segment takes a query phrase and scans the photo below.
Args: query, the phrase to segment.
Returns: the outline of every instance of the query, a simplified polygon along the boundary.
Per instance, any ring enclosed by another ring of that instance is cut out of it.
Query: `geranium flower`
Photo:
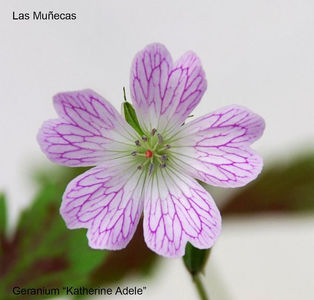
[[[238,187],[246,184],[257,177],[263,166],[262,160],[249,146],[263,134],[264,122],[262,118],[243,107],[233,105],[218,110],[189,122],[186,119],[199,102],[207,87],[205,75],[198,57],[192,52],[187,53],[174,63],[166,48],[160,44],[152,44],[137,54],[132,64],[130,82],[132,100],[143,135],[133,129],[110,103],[91,90],[61,93],[54,96],[54,106],[60,118],[45,122],[39,132],[38,141],[43,152],[55,163],[72,167],[81,166],[95,166],[73,180],[68,185],[64,194],[60,211],[69,229],[86,228],[90,248],[116,250],[126,247],[133,235],[143,211],[144,238],[148,247],[159,254],[168,257],[179,257],[183,255],[188,241],[196,247],[202,249],[212,247],[221,230],[221,216],[211,196],[196,180],[220,187]]]

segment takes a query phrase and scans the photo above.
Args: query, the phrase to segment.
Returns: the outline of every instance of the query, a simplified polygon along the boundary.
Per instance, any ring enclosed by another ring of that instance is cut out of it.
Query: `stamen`
[[[167,157],[164,153],[161,157],[161,160],[165,161],[166,159],[167,161]]]
[[[149,175],[151,175],[154,167],[154,164],[152,163],[150,163],[149,170]]]
[[[136,146],[141,146],[140,142],[138,141],[140,140],[136,140],[135,143]]]
[[[157,135],[158,137],[158,143],[161,144],[162,144],[163,140],[162,136],[160,136],[162,135],[158,133]]]
[[[157,149],[157,148],[159,144],[160,143],[156,143],[153,149],[151,150],[154,151]]]
[[[137,154],[136,150],[135,152],[134,150],[131,154],[132,156],[136,156]]]
[[[142,140],[145,142],[149,141],[147,140],[149,139],[145,136],[142,136]]]
[[[150,160],[145,160],[143,164],[142,165],[141,164],[142,168],[147,165],[147,164],[149,161]]]
[[[151,136],[154,136],[157,131],[154,127],[151,132]]]
[[[171,148],[172,147],[168,144],[166,145],[165,146],[165,147],[161,149],[158,150],[160,151],[167,150]]]
[[[166,167],[166,163],[162,163],[164,164],[160,164],[161,169],[162,168],[165,168]]]

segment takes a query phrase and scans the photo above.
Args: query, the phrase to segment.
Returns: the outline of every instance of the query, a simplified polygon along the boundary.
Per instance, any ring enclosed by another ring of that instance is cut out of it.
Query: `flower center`
[[[164,168],[168,165],[166,163],[168,159],[170,154],[169,149],[171,148],[169,144],[166,143],[161,135],[157,131],[156,129],[153,129],[149,135],[142,136],[140,140],[135,140],[135,150],[131,154],[137,162],[138,166],[138,170],[146,169],[150,175],[156,170],[155,166],[159,166],[160,168]]]

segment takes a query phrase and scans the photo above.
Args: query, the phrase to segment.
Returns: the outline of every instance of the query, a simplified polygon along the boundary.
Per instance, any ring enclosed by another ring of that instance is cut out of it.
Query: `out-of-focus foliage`
[[[6,238],[6,225],[7,221],[6,210],[6,200],[4,194],[0,194],[0,245],[2,245],[4,241]],[[0,256],[1,258],[3,254],[3,250],[2,247],[0,247]],[[2,267],[0,263],[0,275],[1,273]],[[1,264],[1,259],[0,262]]]
[[[6,234],[6,208],[4,195],[0,195],[0,299],[17,299],[12,293],[12,287],[17,286],[28,288],[36,288],[40,287],[53,288],[61,288],[65,286],[85,286],[89,287],[98,286],[120,279],[131,272],[137,272],[143,275],[150,271],[157,257],[145,247],[142,235],[138,232],[131,246],[120,252],[111,252],[99,250],[94,250],[88,247],[88,242],[86,236],[86,230],[71,230],[67,229],[59,213],[59,209],[63,192],[68,182],[82,172],[84,169],[59,168],[47,172],[42,172],[35,178],[39,184],[39,190],[31,206],[22,212],[15,231],[9,238]],[[19,299],[28,299],[33,296],[20,296]]]
[[[98,286],[104,283],[108,284],[115,283],[120,280],[126,275],[131,273],[145,276],[148,275],[152,275],[153,267],[158,258],[158,256],[147,247],[144,241],[143,236],[143,231],[142,222],[140,222],[137,231],[129,244],[126,249],[118,251],[112,251],[108,253],[108,258],[94,270],[90,277],[89,282],[89,286]]]
[[[0,262],[1,268],[0,275],[1,299],[7,299],[14,298],[11,291],[14,286],[19,286],[27,288],[46,287],[61,287],[65,285],[80,285],[86,283],[86,277],[107,257],[107,252],[103,251],[92,251],[87,245],[84,231],[71,231],[67,230],[62,219],[59,214],[59,207],[64,187],[64,184],[60,184],[56,181],[47,179],[43,180],[39,191],[32,205],[21,214],[16,230],[11,238],[2,235],[1,240],[1,253]],[[68,176],[63,176],[63,180],[69,179]]]
[[[249,214],[253,213],[274,212],[314,212],[314,154],[307,154],[309,155],[299,157],[287,163],[277,163],[265,168],[256,180],[238,191],[222,209],[223,215],[238,213],[244,213]]]

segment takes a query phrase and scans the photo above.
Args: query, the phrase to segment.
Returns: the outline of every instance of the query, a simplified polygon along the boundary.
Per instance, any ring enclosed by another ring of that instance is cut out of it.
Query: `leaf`
[[[223,215],[238,213],[243,213],[280,212],[314,212],[314,154],[308,154],[293,159],[288,162],[277,162],[265,168],[257,179],[245,187],[238,190],[238,193],[234,195],[222,209]]]
[[[6,206],[6,202],[5,195],[2,193],[0,193],[0,239],[3,236],[5,236],[7,223]]]
[[[6,230],[7,222],[6,201],[5,196],[2,192],[0,195],[0,257],[2,256],[3,252],[4,245],[6,238]],[[1,272],[1,268],[2,268],[0,263],[0,274]]]
[[[125,101],[122,105],[125,118],[126,121],[142,136],[144,135],[144,133],[141,128],[137,118],[136,113],[131,103]]]
[[[107,251],[98,251],[90,249],[86,241],[85,231],[78,231],[74,232],[67,229],[62,219],[59,214],[59,207],[65,184],[60,185],[56,182],[47,180],[49,181],[44,182],[32,205],[21,214],[16,231],[13,235],[12,239],[4,241],[0,263],[1,267],[0,274],[0,299],[9,299],[14,298],[11,291],[14,286],[19,286],[27,288],[42,287],[42,286],[49,287],[60,288],[65,285],[80,285],[85,284],[90,273],[107,257]]]
[[[184,263],[186,267],[191,274],[193,276],[198,274],[203,271],[209,257],[211,249],[199,249],[194,247],[191,243],[187,243],[185,251],[185,254],[183,258]]]

